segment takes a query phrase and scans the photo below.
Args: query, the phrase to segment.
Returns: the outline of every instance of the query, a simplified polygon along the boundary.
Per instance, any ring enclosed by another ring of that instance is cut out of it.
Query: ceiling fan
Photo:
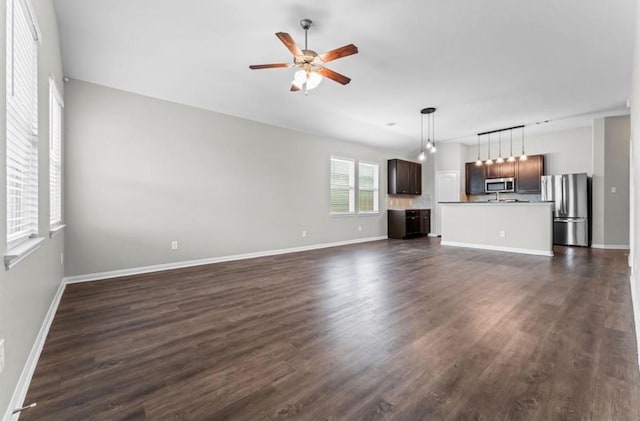
[[[280,40],[294,56],[293,63],[281,63],[254,65],[250,65],[249,68],[254,70],[258,69],[279,68],[296,66],[299,70],[295,72],[290,91],[298,91],[304,88],[305,93],[317,87],[324,77],[328,78],[343,85],[348,84],[352,79],[323,66],[326,63],[344,57],[358,53],[357,47],[352,44],[346,45],[324,53],[319,55],[315,51],[307,49],[307,33],[312,24],[311,19],[303,19],[299,22],[305,33],[305,49],[301,51],[292,38],[288,33],[280,32],[275,34]]]

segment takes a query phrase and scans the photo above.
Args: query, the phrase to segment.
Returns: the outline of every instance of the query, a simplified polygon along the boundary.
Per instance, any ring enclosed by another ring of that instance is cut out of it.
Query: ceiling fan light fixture
[[[316,89],[325,77],[338,83],[344,85],[349,83],[351,79],[324,66],[326,63],[358,53],[358,49],[355,45],[350,44],[331,50],[319,55],[315,51],[308,49],[308,31],[312,24],[311,19],[301,19],[300,24],[304,31],[305,35],[304,49],[300,49],[290,35],[284,32],[277,32],[275,35],[293,55],[293,63],[276,63],[268,64],[250,65],[249,68],[254,70],[276,68],[296,67],[298,70],[295,72],[290,91],[295,92],[304,89],[305,95],[309,90]]]
[[[307,91],[315,89],[322,82],[323,78],[320,74],[314,71],[299,70],[294,73],[294,79],[291,83],[299,89],[305,88]]]

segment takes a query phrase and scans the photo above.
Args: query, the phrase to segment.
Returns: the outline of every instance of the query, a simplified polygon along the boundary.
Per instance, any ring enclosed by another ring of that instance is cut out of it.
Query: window
[[[7,246],[8,250],[38,233],[38,202],[37,167],[38,163],[37,148],[37,54],[38,32],[32,9],[26,0],[11,0],[7,3],[6,86],[6,135],[7,139],[6,144]]]
[[[355,213],[355,165],[354,160],[331,157],[331,177],[330,210],[331,214],[351,214]]]
[[[362,214],[371,213],[377,213],[379,210],[379,164],[362,161],[358,162],[357,187],[355,183],[356,179],[355,168],[356,161],[352,159],[331,157],[331,183],[330,212],[332,215],[351,214],[355,214],[357,208],[357,212]],[[357,197],[357,206],[355,192],[356,188],[358,192]]]
[[[50,227],[57,227],[62,225],[62,132],[63,102],[55,83],[54,79],[50,77],[50,129],[49,133],[50,137],[49,142],[50,180]]]
[[[358,173],[358,211],[361,213],[373,213],[378,212],[379,198],[379,168],[378,164],[374,163],[359,162]]]

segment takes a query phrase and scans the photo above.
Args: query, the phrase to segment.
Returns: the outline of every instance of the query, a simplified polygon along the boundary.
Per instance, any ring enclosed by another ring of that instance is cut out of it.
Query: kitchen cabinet
[[[486,166],[485,178],[502,178],[515,177],[515,166],[516,162],[510,162],[506,161],[500,164],[496,163],[492,165]]]
[[[475,162],[470,162],[465,164],[466,194],[470,195],[485,194],[485,165],[477,166],[476,167]]]
[[[466,178],[465,189],[467,195],[472,195],[485,194],[485,179],[515,177],[515,193],[532,194],[537,194],[541,192],[541,176],[544,175],[544,155],[531,155],[526,161],[506,162],[499,164],[476,166],[474,162],[469,162],[465,164],[465,174]]]
[[[430,231],[430,209],[411,209],[401,210],[391,209],[387,211],[388,219],[388,238],[402,239],[407,238],[425,235],[428,235]]]
[[[399,194],[420,195],[422,194],[421,185],[421,164],[398,159],[388,160],[388,194]]]
[[[526,161],[518,160],[516,167],[515,189],[517,193],[541,193],[541,176],[544,175],[544,155],[533,155],[528,157]]]

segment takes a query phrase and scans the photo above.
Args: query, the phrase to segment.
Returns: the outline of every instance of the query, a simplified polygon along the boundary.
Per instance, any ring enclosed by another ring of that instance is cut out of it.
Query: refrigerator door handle
[[[563,175],[561,179],[562,191],[560,195],[561,205],[561,214],[566,215],[566,179],[564,175]]]

